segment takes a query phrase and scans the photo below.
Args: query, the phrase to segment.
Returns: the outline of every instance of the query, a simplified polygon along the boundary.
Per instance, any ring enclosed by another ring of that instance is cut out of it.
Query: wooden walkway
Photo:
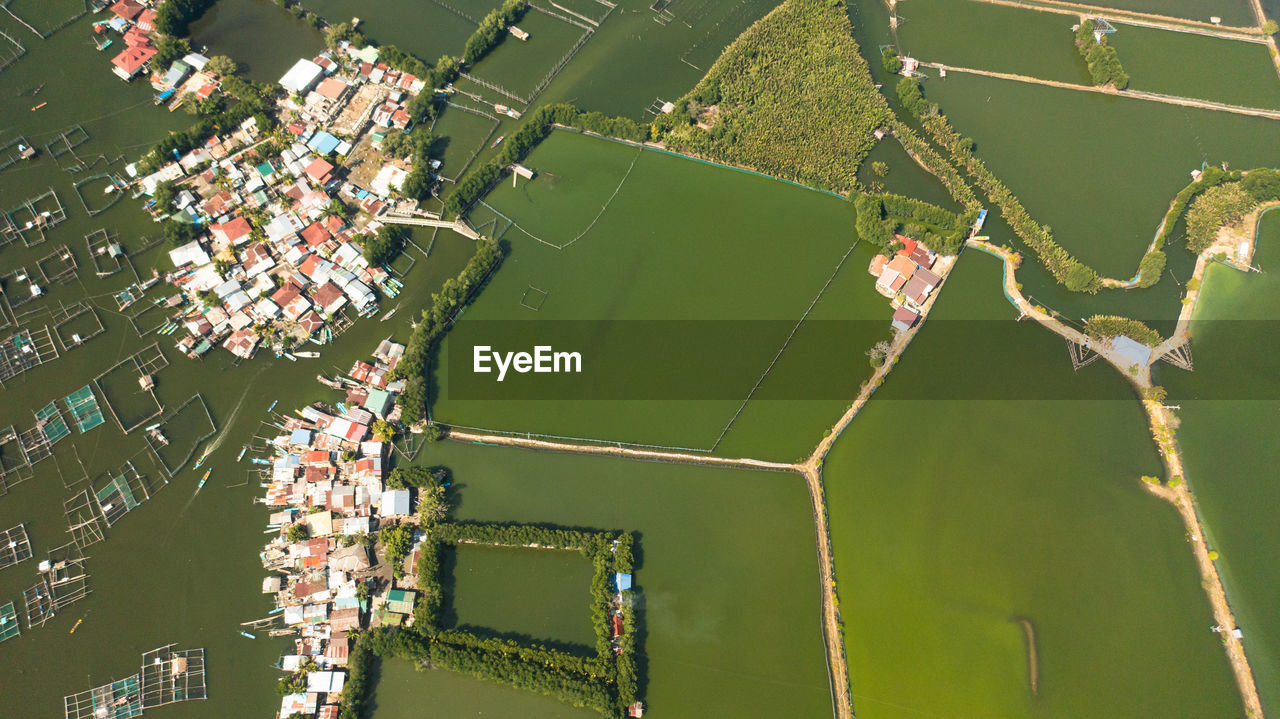
[[[439,219],[420,217],[412,217],[397,215],[387,215],[377,219],[385,224],[394,224],[440,228],[450,229],[472,240],[480,240],[480,234],[472,228],[464,221],[460,219],[452,222]]]
[[[1172,105],[1225,112],[1249,116],[1280,120],[1280,110],[1250,107],[1131,89],[1120,91],[1108,86],[1090,86],[1044,79],[1018,74],[955,66],[934,62],[920,62],[921,66],[935,69],[1014,81],[1082,92],[1087,92],[1148,101]]]

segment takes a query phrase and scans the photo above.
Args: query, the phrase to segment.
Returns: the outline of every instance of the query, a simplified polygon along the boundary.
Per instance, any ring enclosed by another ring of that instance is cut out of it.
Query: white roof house
[[[210,257],[204,250],[196,240],[190,242],[170,251],[169,255],[176,268],[189,264],[197,266],[207,265],[210,261]]]
[[[410,493],[408,489],[397,489],[395,490],[387,490],[382,493],[379,510],[380,516],[407,516],[410,512]]]
[[[312,88],[323,75],[323,69],[311,60],[301,59],[279,80],[279,84],[287,90],[294,93],[304,93]]]
[[[1124,335],[1118,335],[1112,339],[1112,350],[1117,355],[1133,364],[1146,365],[1150,363],[1153,349]]]

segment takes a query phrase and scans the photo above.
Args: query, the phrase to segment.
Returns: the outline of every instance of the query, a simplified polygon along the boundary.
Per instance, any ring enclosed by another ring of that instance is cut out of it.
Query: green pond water
[[[593,654],[594,640],[589,614],[592,565],[580,553],[567,551],[461,546],[444,549],[442,564],[447,574],[446,585],[447,599],[443,609],[446,624],[469,629],[485,635],[531,637],[537,640],[569,645],[582,654]]]
[[[450,393],[450,362],[442,362],[437,379],[441,389],[433,414],[443,421],[469,426],[710,449],[854,242],[852,205],[843,199],[707,164],[561,131],[545,140],[526,161],[542,173],[529,184],[499,186],[471,218],[484,231],[499,232],[511,250],[501,269],[458,326],[466,333],[470,322],[521,321],[531,328],[550,327],[555,321],[618,322],[614,332],[630,321],[711,321],[707,331],[715,331],[717,322],[761,321],[759,343],[734,356],[705,356],[724,344],[709,343],[679,350],[689,356],[689,372],[703,372],[714,393],[702,399],[644,399],[643,392],[609,400],[529,399],[522,394],[487,395],[521,400],[459,399]],[[836,356],[836,382],[845,382],[844,389],[807,397],[833,399],[798,432],[786,422],[734,424],[729,446],[753,456],[799,457],[812,447],[855,394],[858,382],[870,373],[861,352],[887,334],[888,304],[874,292],[872,279],[865,272],[872,250],[861,247],[851,253],[828,289],[841,299],[816,305],[811,319],[869,320],[856,325],[859,336],[841,341],[856,354]],[[782,357],[791,367],[776,370],[784,374],[816,369],[829,355],[820,333],[806,339],[798,334]],[[608,377],[615,384],[633,382],[657,389],[652,373],[628,374],[624,366]],[[447,346],[441,356],[470,366],[470,356],[451,357]],[[805,399],[779,390],[773,400]]]
[[[1120,24],[1118,32],[1109,36],[1109,41],[1117,50],[1134,89],[1217,101],[1253,107],[1273,108],[1280,105],[1280,82],[1265,45]]]
[[[1280,505],[1280,488],[1276,467],[1280,465],[1280,445],[1275,436],[1280,413],[1279,372],[1275,319],[1280,309],[1280,281],[1273,270],[1280,262],[1280,212],[1265,214],[1253,264],[1272,271],[1247,275],[1221,264],[1208,268],[1192,324],[1195,371],[1189,374],[1170,367],[1162,368],[1155,380],[1167,386],[1181,422],[1178,434],[1188,477],[1208,527],[1211,546],[1221,555],[1217,565],[1227,589],[1266,712],[1280,711],[1280,628],[1274,608],[1280,600],[1280,579],[1275,572],[1275,558],[1280,555],[1280,532],[1276,528],[1274,508]]]
[[[1213,16],[1220,16],[1223,25],[1236,26],[1249,26],[1257,23],[1250,9],[1248,0],[1106,0],[1105,2],[1091,3],[1100,6],[1184,18],[1206,22]]]
[[[1146,431],[1143,412],[1125,382],[1101,362],[1073,375],[1059,339],[1034,325],[1012,323],[1006,317],[996,260],[966,253],[925,328],[886,383],[836,443],[823,468],[856,713],[861,717],[967,716],[1038,717],[1119,716],[1234,716],[1242,712],[1226,659],[1209,627],[1213,620],[1176,512],[1142,490],[1138,475],[1159,472],[1160,463]],[[979,383],[981,374],[1030,393],[1047,373],[1097,399],[1059,400],[922,401],[921,386],[940,394],[950,385]],[[987,324],[994,319],[1009,329],[998,346],[945,330],[946,323]],[[1021,621],[1032,630],[1037,667],[1036,693],[1029,688],[1028,636]]]
[[[636,582],[642,650],[642,693],[653,717],[760,716],[826,716],[832,711],[819,616],[820,591],[809,500],[800,475],[663,464],[444,443],[425,449],[418,462],[452,469],[456,519],[554,524],[633,531],[637,536]],[[444,698],[440,716],[473,716],[479,710],[506,717],[534,703],[521,696],[489,689],[483,705],[457,698]],[[378,718],[404,716],[410,707],[434,700],[421,686],[406,682],[378,689]],[[577,617],[587,618],[587,594],[576,579],[559,593]],[[451,693],[472,691],[473,679],[441,673],[424,686]],[[514,578],[528,558],[514,551],[502,558],[501,574]],[[551,705],[547,710],[531,710],[537,716],[583,716]]]
[[[226,55],[240,63],[248,77],[256,81],[274,83],[300,59],[310,59],[324,48],[324,39],[320,32],[304,21],[293,17],[270,0],[221,0],[191,26],[189,39],[193,48],[209,45],[211,55]]]
[[[1189,172],[1206,162],[1240,168],[1280,165],[1280,122],[978,77],[956,75],[929,83],[928,96],[939,103],[957,129],[975,138],[982,160],[1013,190],[1033,216],[1053,229],[1058,242],[1105,276],[1126,279],[1133,275],[1175,193],[1190,182]],[[1173,319],[1177,315],[1179,290],[1173,282],[1146,290],[1103,292],[1095,297],[1066,292],[1033,262],[1025,262],[1018,277],[1035,298],[1071,317],[1098,311],[1152,319]],[[1170,265],[1165,280],[1186,281],[1192,264],[1190,255],[1181,249],[1180,232],[1169,247]]]

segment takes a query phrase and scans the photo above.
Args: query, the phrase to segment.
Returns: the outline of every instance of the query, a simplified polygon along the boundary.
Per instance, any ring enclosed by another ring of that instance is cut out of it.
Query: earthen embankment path
[[[1217,111],[1249,116],[1280,120],[1280,110],[1250,107],[1131,89],[1118,90],[1110,86],[1094,86],[1043,79],[1025,75],[950,65],[943,63],[921,61],[920,66],[951,72],[956,72],[1082,92],[1086,92],[1187,107]]]

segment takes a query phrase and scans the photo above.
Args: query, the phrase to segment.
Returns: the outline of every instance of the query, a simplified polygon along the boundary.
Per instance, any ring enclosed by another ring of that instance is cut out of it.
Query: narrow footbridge
[[[477,240],[481,237],[479,233],[468,225],[464,220],[460,219],[453,221],[448,221],[434,218],[397,215],[386,215],[379,220],[386,224],[395,224],[441,228],[450,229],[472,240]]]

